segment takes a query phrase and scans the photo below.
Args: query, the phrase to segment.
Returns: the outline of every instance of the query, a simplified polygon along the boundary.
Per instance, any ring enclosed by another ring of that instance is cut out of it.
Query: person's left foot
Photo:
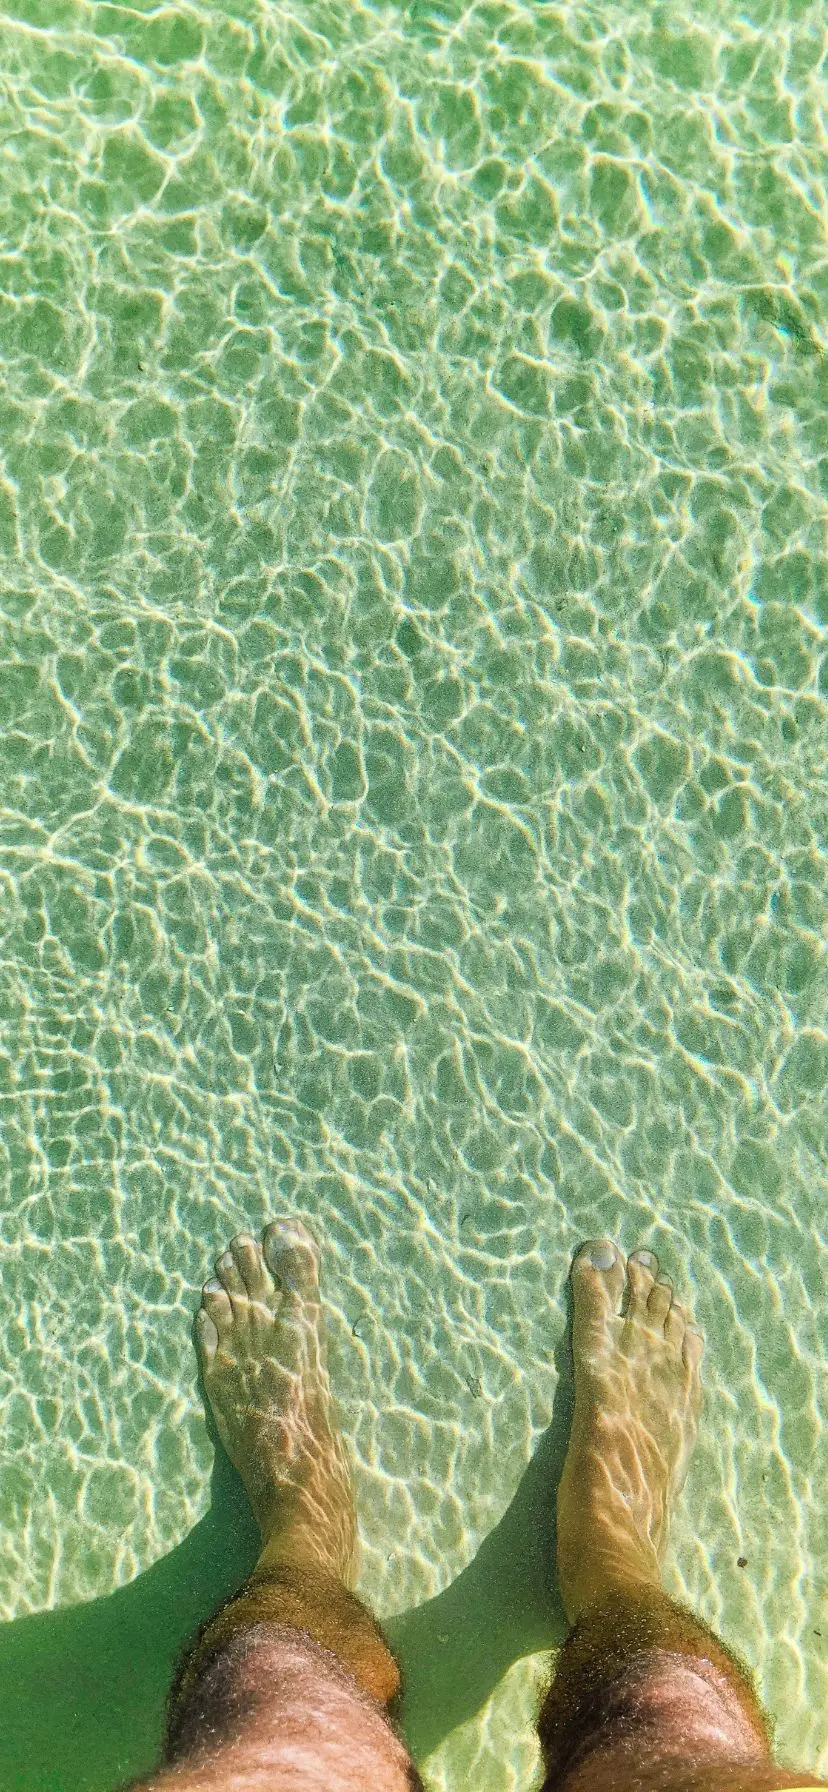
[[[261,1247],[249,1234],[239,1233],[216,1262],[216,1279],[206,1282],[196,1324],[204,1383],[223,1445],[243,1480],[271,1562],[325,1568],[352,1587],[357,1569],[357,1528],[351,1478],[343,1441],[336,1421],[326,1363],[316,1244],[300,1220],[288,1219],[268,1224]]]

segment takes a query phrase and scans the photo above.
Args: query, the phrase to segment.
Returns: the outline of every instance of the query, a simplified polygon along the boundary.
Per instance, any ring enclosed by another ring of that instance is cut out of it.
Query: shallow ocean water
[[[796,0],[652,7],[493,4],[148,6],[12,0],[2,23],[0,522],[0,1163],[2,1167],[0,1663],[15,1711],[0,1749],[3,1786],[99,1791],[152,1761],[171,1651],[251,1548],[231,1485],[215,1489],[189,1329],[199,1287],[227,1237],[280,1211],[302,1213],[322,1241],[335,1385],[356,1457],[365,1550],[361,1587],[398,1641],[409,1680],[408,1729],[434,1791],[510,1792],[534,1783],[533,1713],[561,1612],[541,1599],[538,1487],[506,1512],[565,1384],[566,1275],[574,1246],[595,1233],[655,1248],[708,1334],[704,1428],[674,1531],[668,1578],[754,1667],[784,1755],[828,1772],[824,1441],[825,927],[825,271],[820,8]]]

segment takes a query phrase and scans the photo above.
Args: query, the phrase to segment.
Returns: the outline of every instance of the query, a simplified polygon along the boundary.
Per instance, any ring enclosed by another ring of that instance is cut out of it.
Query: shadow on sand
[[[209,1512],[174,1551],[112,1595],[88,1603],[18,1619],[0,1628],[0,1680],[3,1714],[0,1730],[0,1783],[6,1792],[107,1792],[156,1765],[162,1736],[165,1698],[177,1657],[196,1627],[241,1584],[256,1560],[258,1535],[240,1482],[210,1427],[216,1451]],[[478,1712],[509,1667],[521,1657],[560,1644],[566,1628],[554,1570],[554,1495],[562,1467],[571,1414],[571,1367],[567,1335],[556,1353],[558,1380],[551,1422],[502,1519],[472,1561],[444,1591],[422,1605],[385,1621],[384,1628],[402,1665],[405,1688],[403,1727],[411,1751],[420,1762],[457,1726]]]

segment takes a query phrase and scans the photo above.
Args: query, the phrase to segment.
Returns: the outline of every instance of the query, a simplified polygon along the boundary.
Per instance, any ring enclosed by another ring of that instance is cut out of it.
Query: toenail
[[[600,1270],[607,1270],[615,1263],[616,1253],[612,1244],[607,1241],[601,1241],[590,1246],[586,1254],[589,1262],[596,1268]]]
[[[204,1285],[203,1293],[207,1294],[224,1293],[221,1283],[218,1279],[213,1278],[207,1281]]]
[[[653,1269],[657,1267],[658,1263],[656,1255],[647,1249],[642,1249],[634,1251],[633,1255],[636,1261],[646,1268]]]
[[[217,1267],[225,1271],[233,1266],[233,1260],[232,1255],[229,1251],[222,1254],[217,1260]]]

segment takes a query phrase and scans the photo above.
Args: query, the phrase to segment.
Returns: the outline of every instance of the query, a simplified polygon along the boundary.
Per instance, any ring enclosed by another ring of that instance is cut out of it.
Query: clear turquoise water
[[[824,164],[818,114],[822,26],[817,5],[479,5],[146,6],[12,0],[2,19],[0,523],[0,1029],[3,1451],[0,1665],[14,1696],[0,1756],[4,1787],[102,1788],[151,1761],[172,1651],[252,1546],[231,1489],[215,1488],[188,1327],[198,1287],[227,1235],[279,1211],[302,1212],[322,1239],[336,1387],[359,1465],[367,1596],[390,1621],[410,1678],[409,1728],[433,1784],[503,1792],[532,1783],[532,1704],[561,1613],[543,1614],[536,1568],[538,1508],[521,1496],[490,1548],[441,1601],[505,1511],[552,1410],[562,1359],[568,1257],[587,1234],[655,1246],[708,1332],[707,1418],[675,1533],[669,1577],[755,1666],[787,1753],[827,1772],[824,1453],[818,1396],[824,1350],[825,922],[825,357]]]

